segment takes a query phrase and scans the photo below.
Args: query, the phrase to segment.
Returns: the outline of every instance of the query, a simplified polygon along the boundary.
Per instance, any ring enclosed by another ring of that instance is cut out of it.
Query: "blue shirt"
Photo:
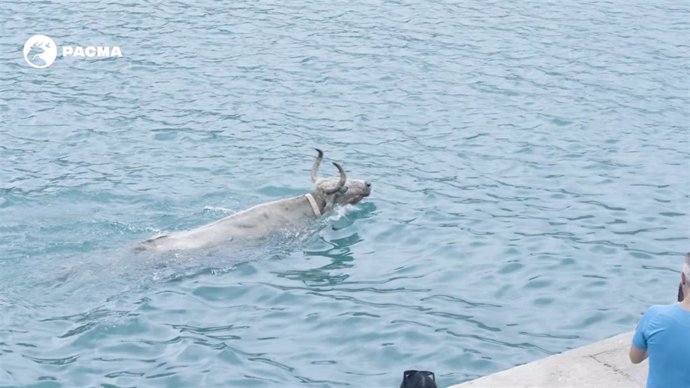
[[[640,321],[634,334],[632,342],[635,347],[648,350],[649,360],[649,370],[647,382],[647,388],[675,388],[690,387],[690,312],[681,308],[679,304],[671,305],[655,305],[649,308]]]

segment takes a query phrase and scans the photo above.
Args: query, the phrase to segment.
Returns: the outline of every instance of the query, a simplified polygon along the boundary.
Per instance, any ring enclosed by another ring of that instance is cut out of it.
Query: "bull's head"
[[[316,149],[318,153],[311,171],[311,179],[315,186],[315,190],[312,194],[319,204],[320,207],[323,207],[322,211],[327,211],[337,205],[356,204],[363,198],[369,196],[371,192],[371,183],[364,180],[348,179],[345,170],[337,163],[333,163],[338,170],[340,175],[339,177],[318,177],[318,172],[320,164],[323,158],[323,151]]]

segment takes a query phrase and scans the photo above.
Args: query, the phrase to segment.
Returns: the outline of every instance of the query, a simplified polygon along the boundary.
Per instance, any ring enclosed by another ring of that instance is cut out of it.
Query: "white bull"
[[[324,153],[317,148],[318,154],[311,170],[311,178],[314,185],[314,191],[298,196],[257,205],[248,209],[195,229],[165,234],[151,238],[138,244],[137,249],[160,252],[204,248],[210,247],[231,241],[261,239],[279,231],[302,227],[338,205],[354,204],[371,194],[371,184],[364,180],[347,179],[346,172],[338,163],[333,162],[341,176],[324,178],[316,176]]]

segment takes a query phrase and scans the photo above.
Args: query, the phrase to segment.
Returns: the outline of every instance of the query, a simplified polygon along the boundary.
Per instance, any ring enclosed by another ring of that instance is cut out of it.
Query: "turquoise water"
[[[124,1],[1,3],[0,14],[0,386],[59,386],[394,387],[408,367],[434,370],[444,387],[632,329],[647,305],[674,301],[679,265],[689,245],[690,173],[689,94],[690,5],[680,1],[544,2],[410,2],[169,2],[165,5]],[[313,147],[324,148],[328,161],[341,161],[352,177],[373,181],[373,196],[312,226],[310,233],[273,240],[255,247],[228,247],[212,254],[188,253],[153,261],[132,253],[131,244],[162,231],[192,228],[255,204],[309,191]],[[41,32],[61,44],[120,45],[123,58],[91,59],[58,58],[49,69],[31,69],[21,57],[25,40]]]

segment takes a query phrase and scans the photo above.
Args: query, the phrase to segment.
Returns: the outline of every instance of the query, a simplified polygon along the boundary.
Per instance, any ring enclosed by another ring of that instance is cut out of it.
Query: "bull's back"
[[[267,237],[273,234],[289,228],[302,226],[309,218],[309,213],[300,202],[298,197],[262,204],[229,216],[209,224],[194,229],[161,235],[145,241],[140,245],[142,249],[161,251],[196,249],[222,244],[232,241],[255,240]]]

